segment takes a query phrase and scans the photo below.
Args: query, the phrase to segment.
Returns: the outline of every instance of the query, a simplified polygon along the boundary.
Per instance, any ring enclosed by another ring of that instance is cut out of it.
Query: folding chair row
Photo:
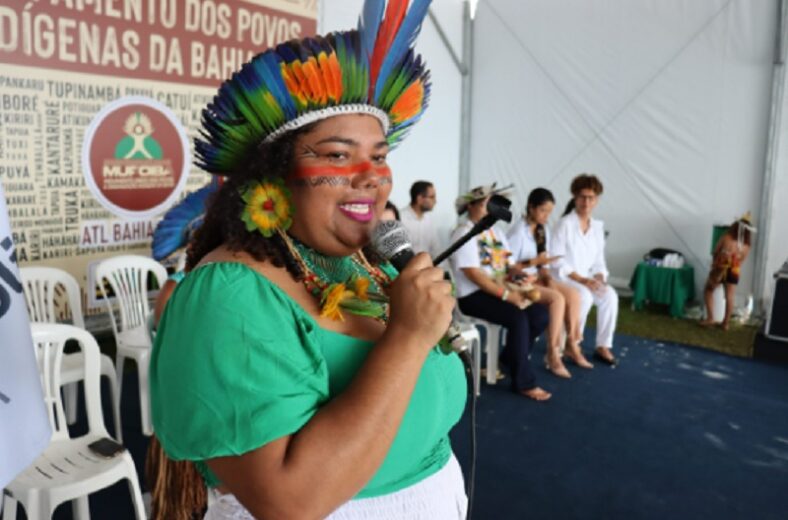
[[[122,441],[122,430],[120,408],[124,366],[127,358],[135,362],[138,370],[142,433],[148,436],[153,433],[148,385],[148,372],[152,343],[149,327],[149,319],[151,312],[148,295],[148,277],[153,276],[159,288],[163,286],[167,277],[166,269],[152,258],[135,255],[122,255],[101,261],[96,268],[96,279],[110,317],[117,348],[115,364],[106,354],[101,356],[101,375],[109,378],[116,436],[117,440]],[[73,325],[85,329],[79,287],[76,280],[64,270],[47,267],[24,267],[21,272],[29,315],[32,322],[54,323],[58,321],[56,304],[64,297],[68,302]],[[77,420],[77,383],[83,380],[81,353],[67,354],[62,364],[61,382],[65,385],[67,419],[71,425]],[[113,307],[114,302],[118,307],[117,319]]]

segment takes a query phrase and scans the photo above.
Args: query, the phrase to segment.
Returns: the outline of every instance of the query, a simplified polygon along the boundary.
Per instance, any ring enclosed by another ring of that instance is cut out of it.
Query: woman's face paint
[[[350,165],[320,165],[310,166],[299,164],[294,171],[293,178],[296,184],[304,186],[310,186],[314,187],[324,185],[331,185],[335,186],[350,185],[352,179],[355,175],[370,171],[375,173],[380,184],[391,184],[391,170],[386,163],[375,165],[369,161],[363,161],[358,163]]]
[[[370,234],[384,208],[391,191],[391,172],[387,164],[388,145],[378,120],[370,115],[348,114],[325,119],[308,132],[298,137],[295,143],[295,165],[286,182],[290,188],[295,212],[289,233],[304,243],[328,255],[337,256],[350,254],[368,243]]]

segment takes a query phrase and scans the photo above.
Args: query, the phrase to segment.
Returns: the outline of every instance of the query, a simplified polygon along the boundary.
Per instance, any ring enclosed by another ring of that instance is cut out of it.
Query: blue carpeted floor
[[[507,391],[507,380],[493,387],[483,384],[477,409],[478,449],[474,519],[716,518],[788,518],[788,367],[729,357],[704,350],[619,335],[616,342],[620,365],[615,369],[599,365],[590,372],[568,365],[574,377],[566,382],[551,375],[538,364],[539,383],[555,394],[548,403],[536,403]],[[135,371],[126,374],[123,396],[124,435],[141,475],[147,442],[140,432]],[[123,482],[91,497],[92,518],[133,519],[127,486]],[[452,434],[456,454],[466,470],[469,451],[468,413]],[[70,518],[70,507],[60,507],[54,518],[61,520]],[[544,348],[540,344],[533,358],[541,359]]]
[[[591,372],[568,365],[574,378],[563,381],[539,367],[539,383],[554,394],[548,403],[536,403],[507,391],[508,380],[493,387],[484,386],[477,407],[478,449],[474,519],[575,518],[788,518],[788,369],[683,346],[618,335],[616,345],[620,363],[616,369],[597,364]],[[454,448],[464,467],[468,468],[468,414],[453,432]],[[534,357],[540,359],[544,351],[541,345]]]

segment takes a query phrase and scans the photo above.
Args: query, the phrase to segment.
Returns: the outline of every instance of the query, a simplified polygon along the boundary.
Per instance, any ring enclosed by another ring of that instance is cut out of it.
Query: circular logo
[[[166,106],[152,99],[143,97],[124,97],[107,104],[94,118],[87,129],[83,142],[82,157],[83,174],[90,190],[103,206],[116,215],[135,219],[155,216],[169,208],[177,199],[185,184],[190,167],[190,155],[187,135],[177,118]]]

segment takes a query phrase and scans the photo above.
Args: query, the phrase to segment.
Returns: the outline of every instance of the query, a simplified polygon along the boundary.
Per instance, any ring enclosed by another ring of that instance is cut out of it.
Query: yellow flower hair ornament
[[[245,204],[242,217],[248,231],[258,231],[267,238],[272,236],[278,230],[285,231],[292,225],[293,207],[291,203],[289,191],[282,179],[269,180],[264,178],[261,182],[249,183],[241,194]]]

